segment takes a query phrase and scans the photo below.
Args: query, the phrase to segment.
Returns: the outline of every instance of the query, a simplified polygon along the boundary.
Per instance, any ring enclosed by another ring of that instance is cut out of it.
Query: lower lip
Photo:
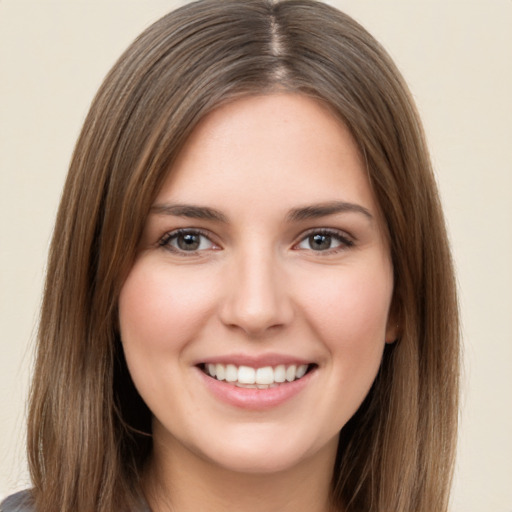
[[[237,387],[236,385],[215,379],[205,374],[201,369],[196,368],[205,385],[215,397],[232,406],[243,409],[254,410],[264,410],[276,407],[286,402],[291,399],[299,393],[308,385],[315,370],[309,372],[301,378],[291,382],[283,383],[275,387],[265,389],[261,389]]]

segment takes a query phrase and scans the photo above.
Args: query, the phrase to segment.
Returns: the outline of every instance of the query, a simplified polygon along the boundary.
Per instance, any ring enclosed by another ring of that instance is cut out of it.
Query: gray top
[[[34,512],[34,508],[30,504],[30,493],[27,491],[21,491],[6,498],[0,505],[0,512]]]
[[[35,512],[34,508],[31,504],[31,499],[29,491],[21,491],[6,498],[0,505],[0,512]],[[150,512],[149,508],[145,503],[140,507],[140,512]]]

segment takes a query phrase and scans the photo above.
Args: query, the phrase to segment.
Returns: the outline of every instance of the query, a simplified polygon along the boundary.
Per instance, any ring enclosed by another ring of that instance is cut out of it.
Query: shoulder
[[[25,490],[16,493],[9,496],[3,501],[0,504],[0,512],[36,512],[32,504],[31,494],[29,490]],[[140,512],[151,512],[149,507],[144,501],[139,505],[141,505]]]
[[[0,512],[35,512],[35,511],[31,504],[31,497],[29,491],[22,491],[8,497],[2,502],[0,504]]]
[[[0,503],[0,512],[36,512],[32,504],[31,494],[29,490],[24,490],[8,496],[5,500]],[[139,505],[141,505],[140,512],[151,512],[149,507],[144,501]]]

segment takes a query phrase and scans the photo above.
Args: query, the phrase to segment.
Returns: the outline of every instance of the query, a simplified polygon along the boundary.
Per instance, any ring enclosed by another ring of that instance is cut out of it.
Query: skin
[[[347,128],[320,103],[299,94],[278,93],[238,99],[215,110],[198,125],[173,166],[147,220],[138,256],[121,292],[119,306],[121,334],[128,367],[137,389],[153,413],[154,452],[147,476],[148,498],[153,510],[238,510],[329,510],[329,490],[339,431],[356,411],[369,390],[379,368],[385,343],[397,337],[390,314],[393,274],[383,222],[359,152]],[[198,367],[202,361],[232,357],[262,358],[269,356],[309,361],[312,369],[300,391],[276,406],[244,408],[221,400],[204,384],[209,378]],[[206,208],[215,210],[216,217],[196,218]],[[191,205],[200,209],[177,209],[174,205]],[[186,235],[199,245],[185,245]]]

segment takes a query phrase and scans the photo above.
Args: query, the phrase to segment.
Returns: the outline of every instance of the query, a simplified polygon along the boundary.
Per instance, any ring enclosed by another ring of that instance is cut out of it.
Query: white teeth
[[[295,365],[291,365],[293,366],[289,366],[286,370],[286,380],[289,382],[293,381],[295,379],[296,367]]]
[[[298,379],[304,376],[307,370],[307,365],[300,365],[302,366],[298,366],[296,370],[296,378],[298,378]]]
[[[239,382],[243,384],[254,384],[256,381],[256,373],[255,369],[250,367],[244,366],[240,366],[238,370],[238,382]]]
[[[256,389],[258,386],[255,384],[247,384],[241,383],[237,381],[237,382],[233,383],[238,387],[245,388]]]
[[[225,366],[217,363],[215,372],[216,374],[216,378],[221,381],[225,379]]]
[[[238,372],[236,366],[232,365],[233,364],[228,364],[226,367],[225,378],[227,382],[234,382],[238,380]]]
[[[259,368],[256,371],[256,383],[263,385],[268,385],[273,383],[274,381],[274,371],[272,367],[268,366],[267,367]]]
[[[247,366],[236,366],[232,364],[206,364],[204,368],[207,374],[219,380],[229,382],[241,387],[264,389],[277,386],[279,383],[290,382],[302,378],[306,373],[308,368],[307,364],[297,366],[293,365],[287,366],[283,365],[279,365],[275,367],[267,366],[255,369]]]
[[[285,382],[286,378],[286,367],[283,365],[278,365],[274,370],[274,381],[278,383],[282,383]]]

